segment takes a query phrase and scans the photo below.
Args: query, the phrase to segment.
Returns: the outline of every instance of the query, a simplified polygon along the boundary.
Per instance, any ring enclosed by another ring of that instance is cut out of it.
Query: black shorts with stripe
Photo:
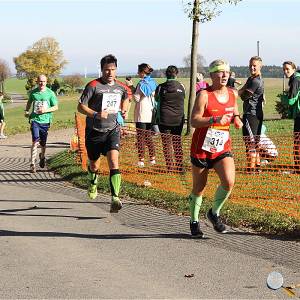
[[[252,149],[258,148],[258,144],[260,140],[261,130],[263,122],[263,118],[258,118],[258,117],[254,115],[250,115],[246,114],[248,115],[243,115],[243,128],[242,128],[244,140],[246,145],[247,150]]]

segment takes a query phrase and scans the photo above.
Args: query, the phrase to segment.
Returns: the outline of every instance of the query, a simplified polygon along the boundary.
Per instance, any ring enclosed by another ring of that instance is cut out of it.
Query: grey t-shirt
[[[86,119],[86,128],[89,130],[93,130],[101,132],[106,132],[116,127],[117,125],[117,114],[120,108],[120,104],[128,97],[126,89],[122,86],[117,83],[111,85],[104,82],[99,78],[88,83],[85,88],[78,102],[86,105],[93,110],[97,112],[100,112],[105,109],[109,112],[107,119],[94,119],[87,116]]]
[[[263,116],[263,112],[262,105],[264,98],[264,83],[261,77],[259,76],[255,76],[257,77],[249,77],[245,85],[246,89],[252,93],[252,95],[249,100],[244,101],[243,106],[243,113],[247,115],[254,115],[260,118]]]

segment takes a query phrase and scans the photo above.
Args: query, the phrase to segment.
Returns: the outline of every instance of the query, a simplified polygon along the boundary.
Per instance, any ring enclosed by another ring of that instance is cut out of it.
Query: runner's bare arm
[[[233,120],[235,128],[238,129],[242,128],[243,124],[240,118],[238,107],[237,100],[238,96],[238,92],[235,90],[234,89],[235,101],[234,113],[233,117],[235,119]]]
[[[123,118],[126,119],[127,119],[129,110],[130,101],[129,97],[127,98],[123,101],[122,100],[120,107],[121,105],[121,113]]]
[[[95,118],[94,117],[99,119],[100,118],[105,118],[105,120],[108,116],[108,112],[106,110],[99,112],[97,112],[91,109],[87,106],[81,103],[79,103],[77,107],[78,112],[79,112],[91,118]]]
[[[24,110],[24,115],[25,117],[29,117],[29,111],[32,103],[33,102],[29,99],[26,104],[25,111]]]
[[[211,124],[210,121],[211,118],[209,117],[203,117],[203,114],[206,107],[207,106],[208,96],[207,92],[204,90],[197,95],[192,112],[191,117],[191,123],[192,127],[196,128],[207,127]]]
[[[45,108],[42,106],[39,112],[39,114],[47,113],[56,111],[57,109],[58,111],[58,105],[54,105],[54,106],[47,108]]]

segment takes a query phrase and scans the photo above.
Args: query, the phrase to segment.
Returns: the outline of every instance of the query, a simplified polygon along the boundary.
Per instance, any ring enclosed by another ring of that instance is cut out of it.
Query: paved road
[[[28,99],[23,96],[23,95],[15,93],[9,93],[10,97],[11,95],[12,101],[12,102],[6,104],[6,108],[13,108],[19,106],[23,106],[25,108],[27,100]]]
[[[284,277],[284,284],[300,283],[300,242],[265,237],[233,229],[228,234],[218,235],[204,221],[202,225],[207,239],[193,240],[189,238],[188,219],[184,217],[171,215],[163,210],[127,201],[119,214],[110,215],[109,210],[109,196],[101,195],[92,202],[87,199],[85,191],[72,186],[57,175],[47,170],[40,170],[35,174],[29,173],[29,151],[30,133],[13,136],[0,142],[0,244],[0,298],[77,298],[212,298],[283,299],[288,297],[283,290],[273,291],[266,287],[266,277],[272,271],[280,271]],[[50,131],[48,156],[67,147],[72,130]],[[184,275],[195,275],[189,278]]]

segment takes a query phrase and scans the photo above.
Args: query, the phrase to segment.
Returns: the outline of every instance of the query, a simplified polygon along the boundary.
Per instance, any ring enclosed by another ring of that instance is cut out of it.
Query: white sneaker
[[[142,161],[138,161],[137,165],[139,166],[137,167],[144,167],[144,162]]]
[[[265,159],[266,160],[261,160],[261,163],[260,161],[261,166],[265,166],[265,165],[269,164],[269,161]]]
[[[8,137],[6,135],[2,134],[0,135],[0,139],[6,139]]]

